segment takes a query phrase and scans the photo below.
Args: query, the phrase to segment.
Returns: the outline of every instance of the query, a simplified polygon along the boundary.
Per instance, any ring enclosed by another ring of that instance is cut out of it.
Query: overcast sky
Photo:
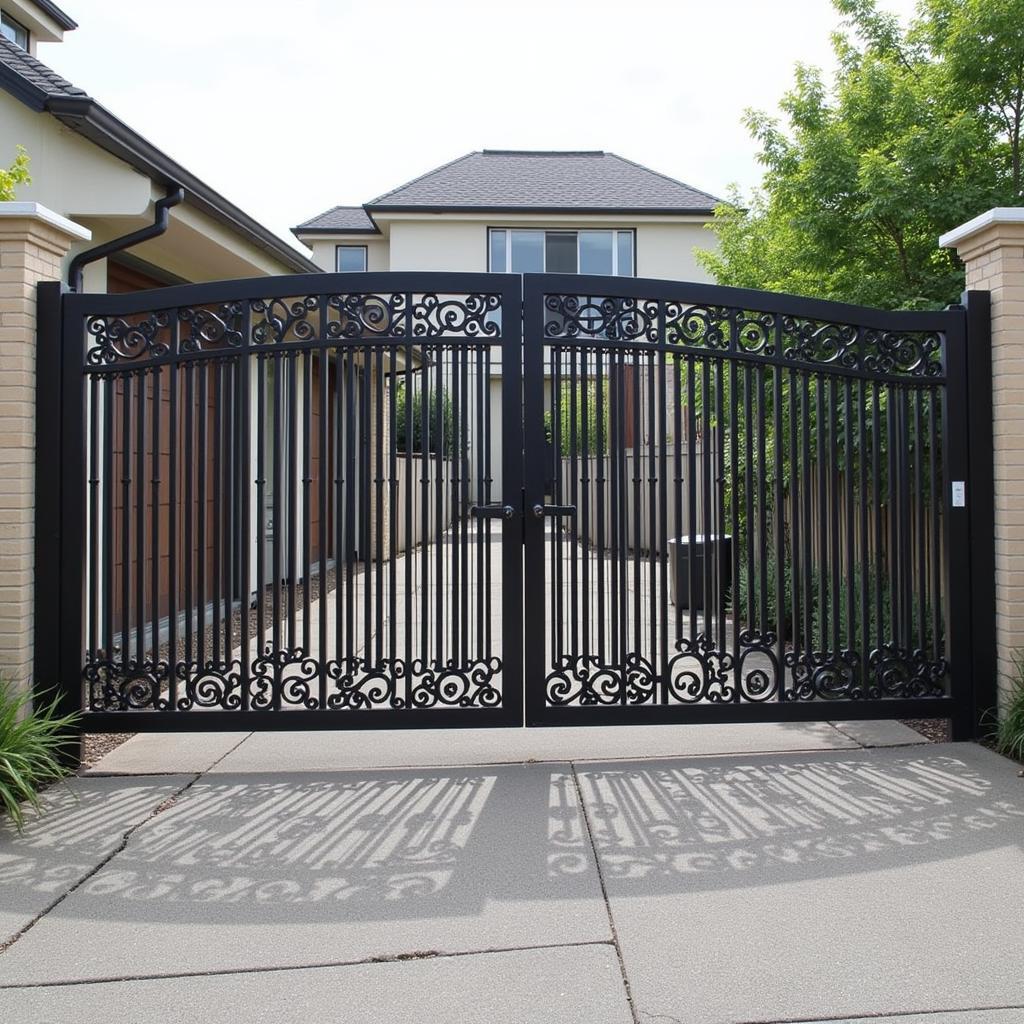
[[[40,57],[225,196],[292,242],[288,228],[336,204],[360,204],[464,152],[485,148],[602,149],[618,153],[721,197],[731,182],[747,190],[760,179],[754,147],[739,120],[746,106],[775,110],[797,60],[831,67],[830,34],[840,23],[828,0],[556,0],[505,2],[373,0],[177,0],[169,5],[136,0],[60,0],[80,26],[60,44],[41,45]],[[907,18],[915,0],[883,0],[883,6]]]

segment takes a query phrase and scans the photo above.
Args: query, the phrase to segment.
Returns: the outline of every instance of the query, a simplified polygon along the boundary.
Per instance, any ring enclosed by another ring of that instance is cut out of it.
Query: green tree
[[[922,0],[917,17],[905,31],[894,16],[880,11],[875,0],[832,0],[847,29],[832,38],[838,66],[830,85],[818,69],[799,64],[793,86],[780,103],[786,126],[764,112],[748,111],[744,120],[759,148],[759,159],[765,168],[762,185],[747,202],[735,191],[716,213],[713,225],[719,250],[700,253],[701,262],[724,284],[802,294],[892,308],[929,308],[955,301],[963,285],[962,269],[953,253],[937,248],[938,235],[990,207],[1013,202],[1020,189],[1019,143],[1024,87],[1024,0]]]
[[[15,160],[10,167],[6,169],[0,168],[0,201],[14,201],[17,186],[30,183],[31,179],[28,169],[30,159],[23,146],[17,145]]]

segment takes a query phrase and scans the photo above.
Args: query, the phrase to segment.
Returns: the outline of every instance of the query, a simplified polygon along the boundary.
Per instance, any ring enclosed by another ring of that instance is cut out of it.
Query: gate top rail
[[[540,297],[540,302],[527,301],[527,309],[540,309],[540,319],[526,325],[528,338],[539,334],[549,344],[659,349],[671,353],[744,359],[803,369],[911,383],[940,384],[946,380],[946,332],[965,316],[960,309],[933,311],[892,311],[784,294],[705,284],[641,279],[544,274],[524,276],[527,295]]]
[[[180,359],[230,356],[239,353],[375,342],[414,346],[424,342],[499,344],[508,334],[508,324],[503,331],[501,308],[518,308],[521,283],[519,275],[414,272],[384,273],[313,274],[184,285],[125,294],[70,294],[65,298],[69,323],[81,323],[88,340],[84,356],[86,372],[141,369]]]

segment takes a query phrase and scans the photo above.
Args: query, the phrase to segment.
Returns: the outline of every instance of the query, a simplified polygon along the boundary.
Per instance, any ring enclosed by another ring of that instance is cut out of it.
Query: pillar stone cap
[[[5,201],[0,203],[0,221],[7,218],[25,218],[37,220],[63,232],[71,238],[88,241],[92,238],[92,231],[36,202],[26,201]]]
[[[956,248],[973,236],[991,227],[1002,225],[1024,225],[1024,207],[998,207],[989,210],[944,234],[939,238],[939,246],[945,248]]]

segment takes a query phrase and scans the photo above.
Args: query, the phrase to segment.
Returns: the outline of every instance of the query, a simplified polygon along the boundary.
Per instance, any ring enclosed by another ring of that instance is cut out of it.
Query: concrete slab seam
[[[836,1016],[814,1017],[759,1018],[737,1022],[737,1024],[844,1024],[855,1021],[890,1020],[894,1019],[946,1015],[953,1013],[973,1013],[1008,1010],[1024,1009],[1024,1004],[1002,1004],[994,1005],[963,1007],[949,1007],[930,1009],[883,1011],[866,1014],[844,1014]],[[674,1022],[676,1018],[664,1018]]]
[[[144,817],[124,831],[120,842],[105,856],[51,902],[22,928],[8,939],[0,944],[0,956],[13,946],[39,922],[79,888],[94,877],[116,857],[125,850],[133,834],[143,826],[173,806],[179,798],[222,759],[243,743],[245,738],[211,764],[208,769],[194,774],[192,778],[154,808]]]
[[[68,987],[144,981],[167,981],[179,979],[277,973],[291,971],[329,969],[439,959],[452,959],[471,956],[564,949],[585,948],[596,946],[614,946],[610,940],[588,940],[576,942],[541,944],[448,951],[425,950],[416,952],[377,955],[360,959],[277,965],[258,967],[215,969],[206,971],[190,971],[161,974],[141,974],[42,982],[18,983],[0,983],[0,991]]]
[[[589,816],[576,769],[575,761],[570,763],[574,785],[584,825],[594,858],[597,874],[612,937],[612,944],[615,951],[619,966],[630,1014],[634,1024],[640,1024],[637,1008],[634,1003],[630,984],[616,928],[601,864],[600,856],[597,849]]]

